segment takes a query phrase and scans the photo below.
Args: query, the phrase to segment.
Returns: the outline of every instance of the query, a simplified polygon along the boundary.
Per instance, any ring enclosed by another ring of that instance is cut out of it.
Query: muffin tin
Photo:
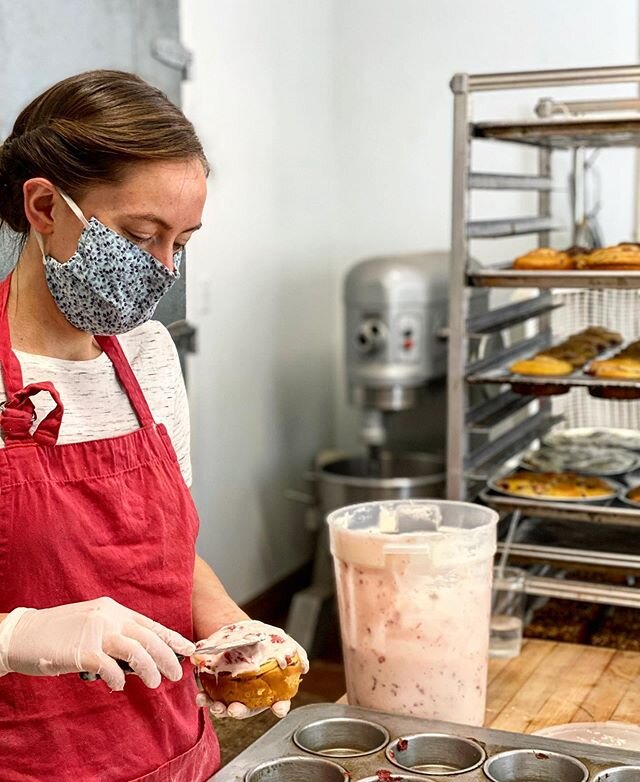
[[[297,709],[216,774],[210,782],[531,782],[627,782],[640,780],[640,753],[473,727],[401,716],[336,704],[318,704]]]

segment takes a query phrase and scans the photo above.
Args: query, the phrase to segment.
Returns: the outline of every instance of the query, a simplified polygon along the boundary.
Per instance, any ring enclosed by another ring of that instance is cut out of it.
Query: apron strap
[[[0,369],[8,400],[23,387],[23,379],[20,364],[11,347],[9,324],[7,310],[12,274],[9,274],[0,284]]]
[[[0,428],[5,432],[5,446],[34,443],[49,445],[57,443],[64,408],[56,388],[49,382],[33,383],[23,389],[23,378],[20,364],[12,348],[7,310],[12,273],[0,283],[0,370],[4,384],[7,400],[0,415]],[[145,427],[154,425],[153,416],[143,393],[117,338],[109,336],[95,336],[96,340],[112,362],[118,379],[126,393],[141,426]],[[57,405],[43,420],[34,432],[30,434],[34,419],[34,405],[30,398],[41,391],[47,391]]]
[[[54,446],[57,442],[64,410],[60,397],[53,384],[48,381],[30,384],[13,395],[5,405],[0,416],[0,425],[5,437],[5,447],[10,447],[35,444],[43,446]],[[44,418],[32,434],[30,430],[35,420],[35,408],[31,398],[42,391],[48,392],[56,405]]]
[[[142,428],[154,425],[154,419],[144,394],[118,340],[115,336],[94,336],[96,341],[108,356],[112,363],[119,381],[127,395]]]
[[[64,409],[58,393],[51,382],[32,383],[23,388],[23,378],[20,364],[11,347],[9,323],[7,311],[12,274],[9,274],[0,284],[0,369],[7,399],[0,412],[0,427],[5,437],[5,447],[36,444],[44,446],[56,445],[62,420]],[[31,434],[31,429],[35,421],[35,408],[31,398],[41,391],[49,393],[55,403],[54,407]]]

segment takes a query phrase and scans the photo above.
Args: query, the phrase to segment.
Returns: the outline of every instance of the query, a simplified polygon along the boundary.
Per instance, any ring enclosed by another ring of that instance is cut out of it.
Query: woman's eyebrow
[[[136,214],[128,215],[128,218],[134,220],[140,220],[155,223],[166,230],[172,230],[172,226],[158,216],[152,213],[147,213],[143,214]],[[194,226],[184,229],[179,233],[191,232],[200,229],[202,226],[202,222]]]

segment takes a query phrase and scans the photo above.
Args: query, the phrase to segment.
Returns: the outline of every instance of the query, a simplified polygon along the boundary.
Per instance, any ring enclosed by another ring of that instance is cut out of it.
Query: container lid
[[[496,549],[496,530],[498,514],[486,507],[462,502],[439,500],[404,499],[359,504],[336,510],[328,516],[332,554],[339,559],[357,566],[372,568],[392,568],[396,570],[427,573],[493,559]]]
[[[640,751],[640,726],[630,723],[608,721],[606,722],[589,722],[564,724],[553,726],[536,731],[533,735],[560,740],[605,746],[618,749],[633,751]]]

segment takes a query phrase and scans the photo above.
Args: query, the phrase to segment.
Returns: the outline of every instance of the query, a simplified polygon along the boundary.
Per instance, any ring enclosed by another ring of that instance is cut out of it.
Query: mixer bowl
[[[316,473],[316,479],[320,503],[324,511],[328,512],[346,506],[365,502],[415,498],[444,498],[446,475],[443,459],[433,454],[416,452],[395,454],[384,452],[381,456],[378,464],[379,468],[375,476],[369,474],[371,463],[363,456],[351,456],[328,462],[319,467]]]

